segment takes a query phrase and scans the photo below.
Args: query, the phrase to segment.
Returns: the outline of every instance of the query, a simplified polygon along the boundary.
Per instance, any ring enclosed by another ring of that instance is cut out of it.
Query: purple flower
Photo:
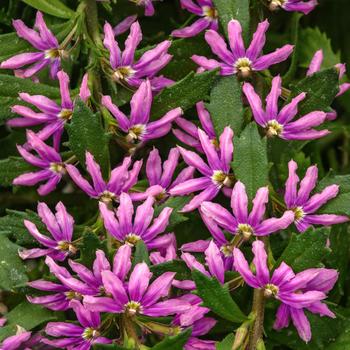
[[[268,0],[269,5],[268,5],[270,10],[273,11],[277,10],[280,8],[285,9],[283,10],[293,12],[295,11],[304,13],[306,15],[310,13],[317,5],[317,0],[306,0],[308,1],[300,0]]]
[[[184,118],[180,117],[175,120],[175,124],[183,130],[177,129],[173,129],[173,133],[179,140],[185,144],[194,148],[199,152],[204,153],[203,149],[200,142],[198,134],[198,127],[193,123]],[[203,101],[196,103],[197,114],[202,128],[206,133],[211,141],[216,145],[217,143],[216,139],[216,135],[212,121],[209,112],[205,108]]]
[[[150,284],[150,280],[152,275],[146,263],[137,263],[130,275],[129,281],[126,285],[119,279],[117,275],[110,271],[102,271],[102,278],[106,292],[112,297],[100,297],[84,296],[84,303],[87,308],[92,311],[115,313],[119,314],[124,313],[130,316],[138,315],[139,314],[153,317],[166,316],[187,311],[191,307],[188,303],[179,299],[169,299],[160,301],[158,300],[169,296],[171,286],[175,273],[171,272],[166,272],[157,278]]]
[[[320,71],[323,61],[324,58],[322,49],[316,52],[313,57],[310,63],[309,68],[307,72],[307,76],[310,76],[315,73],[319,71]],[[350,89],[350,83],[343,83],[339,85],[339,91],[336,97],[338,97],[342,95],[347,91]],[[339,73],[339,80],[341,80],[344,76],[346,72],[346,65],[344,64],[338,64],[335,66]],[[332,110],[332,112],[328,112],[327,115],[327,120],[332,120],[336,119],[337,115],[336,111]]]
[[[191,308],[187,311],[176,316],[173,321],[173,324],[182,327],[180,328],[190,327],[192,328],[192,332],[190,337],[184,347],[185,350],[216,350],[215,341],[205,340],[197,338],[206,334],[214,327],[217,322],[216,320],[210,317],[204,317],[210,310],[207,308],[199,305],[203,302],[199,297],[192,294],[186,294],[179,298],[180,299],[186,301],[191,304]]]
[[[179,157],[179,151],[176,147],[170,150],[168,159],[162,164],[159,152],[155,147],[150,153],[146,165],[146,173],[149,184],[149,186],[145,192],[131,193],[130,196],[133,201],[145,200],[149,196],[153,196],[158,201],[162,201],[168,197],[168,191],[177,185],[192,178],[195,170],[193,167],[187,167],[180,172],[173,182],[172,179],[178,163]]]
[[[191,25],[187,27],[175,30],[171,34],[172,36],[185,38],[188,37],[192,37],[207,29],[211,29],[217,32],[218,28],[218,16],[217,11],[214,6],[211,0],[196,0],[196,4],[191,0],[181,0],[181,7],[194,14],[201,17],[201,18],[197,20]]]
[[[316,291],[327,293],[333,288],[338,278],[338,273],[335,269],[316,268],[314,269],[308,269],[295,275],[295,280],[305,281],[305,284],[300,289],[301,292]],[[289,326],[290,319],[291,319],[298,332],[299,336],[306,342],[311,341],[311,331],[310,324],[305,314],[303,309],[294,308],[285,304],[281,304],[277,312],[274,327],[276,329],[281,329]],[[304,308],[315,314],[319,314],[321,316],[327,316],[333,318],[337,316],[330,310],[326,304],[318,301]]]
[[[74,165],[68,164],[65,166],[68,173],[77,186],[79,187],[92,198],[96,198],[101,201],[110,202],[117,199],[122,192],[127,191],[137,182],[137,178],[142,165],[142,161],[136,161],[131,170],[128,170],[131,164],[131,157],[125,157],[121,165],[112,170],[109,181],[106,183],[102,176],[99,164],[96,163],[92,154],[87,151],[86,154],[86,168],[92,179],[93,185],[90,184],[87,180],[82,177],[78,169]]]
[[[114,80],[122,85],[128,85],[134,87],[139,87],[144,80],[148,78],[154,91],[159,91],[174,82],[162,76],[156,76],[158,72],[168,64],[172,57],[167,51],[171,44],[168,40],[162,42],[152,49],[147,51],[135,62],[135,51],[142,39],[142,32],[139,24],[136,20],[131,26],[129,35],[125,43],[125,48],[122,53],[115,39],[115,35],[113,29],[109,23],[106,23],[104,27],[104,47],[108,50],[109,54],[110,67],[106,68],[108,73]]]
[[[319,193],[312,195],[311,194],[317,183],[318,175],[318,170],[317,166],[312,166],[308,168],[305,177],[300,183],[299,190],[297,188],[299,182],[299,178],[296,173],[297,167],[297,163],[292,160],[288,164],[289,172],[289,176],[286,182],[285,187],[286,187],[284,199],[288,209],[293,211],[295,215],[295,220],[294,222],[299,232],[304,232],[309,226],[317,224],[327,226],[335,224],[347,222],[350,219],[346,216],[326,214],[314,214],[317,210],[330,200],[336,197],[339,191],[339,186],[334,184],[326,187]]]
[[[38,280],[29,282],[28,285],[33,288],[43,291],[48,292],[54,292],[54,294],[47,295],[34,297],[27,295],[27,298],[30,303],[41,305],[49,309],[56,311],[63,311],[69,309],[71,300],[82,300],[83,295],[79,293],[74,290],[67,284],[65,284],[65,279],[69,280],[71,277],[71,275],[67,269],[56,264],[54,260],[51,257],[47,256],[45,260],[46,265],[49,267],[50,273],[56,277],[62,284],[44,280]],[[86,293],[94,294],[95,292],[91,287]]]
[[[17,350],[23,347],[27,349],[27,344],[31,337],[31,332],[27,331],[23,328],[19,326],[17,326],[17,331],[15,335],[5,338],[0,344],[0,350]],[[6,323],[6,319],[0,319],[4,321],[0,323],[2,323],[0,326],[1,327]]]
[[[44,249],[37,248],[20,250],[19,254],[22,259],[30,259],[44,256],[48,256],[59,261],[63,261],[69,255],[75,254],[77,250],[72,241],[74,226],[74,219],[67,211],[62,202],[59,202],[56,206],[56,214],[54,214],[45,203],[39,203],[37,207],[38,214],[50,233],[52,238],[42,234],[38,230],[35,224],[28,220],[24,220],[24,224],[29,232],[39,243],[48,248]]]
[[[144,15],[147,16],[153,16],[155,12],[155,10],[152,2],[156,0],[128,0],[134,3],[138,6],[142,6],[145,8]]]
[[[74,261],[70,260],[69,264],[71,268],[77,275],[79,279],[72,277],[68,271],[63,274],[58,272],[57,276],[63,285],[80,295],[92,295],[96,296],[105,294],[102,278],[102,271],[112,271],[111,266],[104,253],[102,250],[96,250],[96,257],[94,261],[92,271],[83,265]],[[131,267],[131,249],[129,245],[124,245],[119,247],[113,261],[113,271],[123,282]]]
[[[13,185],[32,186],[40,182],[46,181],[46,183],[38,187],[38,193],[42,196],[46,195],[53,191],[65,173],[65,165],[62,161],[60,154],[52,147],[45,144],[34,132],[27,130],[27,145],[39,155],[36,156],[29,152],[25,147],[17,146],[18,151],[23,158],[30,164],[41,169],[41,170],[20,175],[13,180]]]
[[[171,123],[183,113],[182,108],[176,108],[169,111],[161,118],[152,122],[149,121],[150,117],[153,98],[151,88],[151,84],[148,79],[140,85],[140,86],[133,96],[130,103],[131,110],[129,119],[116,105],[113,104],[110,96],[102,96],[102,104],[110,111],[117,121],[118,127],[125,135],[124,139],[131,149],[141,145],[145,142],[165,136],[171,130]]]
[[[164,208],[156,219],[153,218],[154,211],[153,207],[154,199],[152,196],[148,197],[146,201],[141,205],[137,207],[135,216],[133,220],[134,209],[132,201],[129,195],[123,192],[120,196],[120,204],[118,208],[115,212],[109,210],[106,204],[100,201],[100,211],[106,229],[117,241],[125,243],[133,247],[137,242],[141,240],[147,245],[148,249],[157,249],[161,247],[167,247],[172,240],[173,239],[171,235],[158,236],[164,232],[168,224],[172,209],[168,207]]]
[[[113,29],[114,35],[117,36],[118,36],[124,33],[128,30],[129,30],[131,25],[137,20],[137,15],[132,15],[127,17],[116,25]]]
[[[243,42],[241,24],[236,20],[231,20],[228,25],[229,40],[230,46],[229,51],[224,40],[215,30],[208,30],[205,34],[205,38],[212,50],[214,54],[218,56],[221,61],[196,55],[192,56],[192,60],[199,65],[202,69],[209,70],[221,68],[221,75],[230,75],[237,74],[243,78],[249,77],[253,71],[261,71],[266,69],[273,65],[281,62],[287,59],[293,51],[293,45],[286,45],[272,53],[266,55],[262,55],[262,50],[265,43],[265,35],[270,23],[266,20],[263,22],[259,23],[257,30],[254,34],[252,41],[248,49],[246,51]]]
[[[235,235],[239,235],[243,241],[249,239],[252,235],[257,236],[265,236],[286,228],[294,222],[294,213],[290,210],[285,212],[281,218],[274,218],[264,219],[266,208],[268,201],[268,187],[263,187],[258,190],[253,201],[253,207],[250,213],[248,211],[248,198],[244,184],[239,181],[234,186],[231,197],[231,206],[233,215],[225,208],[219,204],[210,202],[203,202],[201,206],[202,212],[224,229]],[[233,247],[229,246],[222,248],[225,255],[230,255]]]
[[[298,310],[302,312],[302,309],[307,308],[313,309],[313,305],[320,306],[322,300],[326,298],[326,294],[318,288],[315,287],[315,278],[318,273],[313,271],[316,269],[307,270],[300,274],[295,275],[291,268],[283,262],[273,273],[271,278],[267,263],[267,255],[262,241],[254,241],[253,248],[254,257],[253,262],[256,272],[255,276],[251,271],[248,263],[243,254],[238,248],[234,248],[233,254],[234,256],[234,267],[241,275],[246,283],[251,287],[257,289],[262,289],[266,298],[273,297],[278,300],[285,306],[291,310]],[[298,323],[305,322],[302,318],[295,317],[294,321]],[[297,325],[296,329],[302,328],[302,326]],[[280,320],[281,315],[277,316]]]
[[[13,24],[18,36],[29,42],[38,52],[21,53],[1,63],[0,68],[7,69],[18,69],[24,66],[30,66],[23,71],[22,70],[22,75],[25,79],[31,77],[45,67],[50,65],[50,72],[51,78],[55,78],[60,68],[61,62],[64,52],[59,46],[57,39],[47,27],[43,19],[42,13],[39,10],[36,15],[36,19],[34,27],[37,31],[29,28],[24,24],[22,20],[14,20]]]
[[[305,92],[300,94],[294,98],[278,112],[278,99],[282,92],[280,76],[276,76],[273,80],[270,94],[266,97],[266,110],[264,111],[260,97],[255,91],[253,87],[250,83],[244,83],[243,87],[243,91],[248,100],[252,110],[254,118],[257,124],[264,128],[267,136],[270,137],[277,136],[286,140],[310,140],[320,138],[329,134],[329,130],[316,130],[312,128],[322,124],[326,120],[327,114],[321,111],[315,111],[301,117],[297,121],[292,121],[298,112],[298,105],[306,96]]]
[[[88,350],[95,344],[108,344],[113,341],[102,336],[100,332],[101,322],[100,314],[96,312],[92,312],[88,310],[77,300],[71,300],[71,306],[75,313],[80,325],[77,325],[73,323],[63,322],[49,322],[46,326],[45,331],[49,336],[60,338],[55,340],[43,339],[42,342],[56,348],[64,348],[80,350]]]
[[[59,71],[57,75],[59,81],[61,93],[61,104],[60,106],[54,101],[42,95],[36,95],[32,96],[27,93],[18,93],[21,100],[33,105],[40,110],[40,113],[35,112],[29,107],[21,105],[16,105],[12,107],[12,112],[21,115],[22,117],[10,119],[7,123],[10,127],[29,127],[43,124],[45,127],[36,134],[43,142],[53,135],[54,145],[55,149],[58,149],[60,144],[61,136],[64,130],[64,124],[71,119],[73,112],[74,104],[71,98],[69,90],[69,76],[63,71]],[[88,80],[87,73],[83,78],[79,96],[85,103],[90,96],[90,92],[87,84]]]
[[[233,156],[233,132],[230,127],[226,127],[220,137],[218,151],[210,140],[208,135],[202,130],[198,129],[198,134],[200,142],[208,161],[209,166],[204,162],[200,156],[194,152],[190,151],[178,146],[181,154],[185,162],[189,165],[197,169],[203,176],[198,178],[188,180],[172,188],[169,192],[171,196],[179,195],[183,196],[194,192],[201,191],[201,193],[195,196],[182,210],[182,212],[188,212],[198,208],[203,201],[214,199],[222,188],[225,194],[230,192],[232,184],[232,176],[230,173],[230,167]]]
[[[220,251],[215,243],[212,241],[210,241],[208,248],[204,251],[206,264],[209,271],[207,271],[205,266],[196,259],[192,254],[188,253],[182,253],[181,258],[186,264],[190,270],[197,270],[208,277],[214,277],[222,284],[224,284],[224,278],[225,270],[224,261]],[[175,285],[179,288],[192,290],[196,288],[195,283],[186,279],[185,281],[177,281]]]

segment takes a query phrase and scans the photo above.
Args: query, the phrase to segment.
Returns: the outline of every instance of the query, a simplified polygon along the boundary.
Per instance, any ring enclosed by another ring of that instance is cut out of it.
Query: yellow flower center
[[[116,195],[115,194],[111,192],[106,190],[107,191],[105,191],[101,194],[99,199],[100,201],[105,203],[108,204],[112,202],[112,201],[116,199]]]
[[[59,243],[58,241],[57,249],[63,251],[68,252],[70,256],[71,255],[75,255],[77,251],[77,248],[70,242],[64,241],[60,241]]]
[[[239,224],[237,228],[237,233],[241,236],[242,236],[244,240],[249,240],[253,233],[254,232],[252,227],[248,224]]]
[[[234,246],[231,244],[226,244],[222,246],[221,246],[220,250],[224,255],[226,257],[231,257],[233,252]]]
[[[125,304],[124,308],[124,312],[130,316],[133,316],[139,313],[142,309],[142,307],[140,303],[135,301],[131,301],[126,304]]]
[[[79,293],[74,291],[67,291],[69,292],[65,292],[65,294],[67,298],[67,299],[71,300],[75,299],[76,300],[82,300],[83,298],[82,294]]]
[[[268,122],[265,129],[266,129],[266,133],[268,137],[272,137],[280,135],[283,131],[283,125],[282,125],[276,120],[272,120]]]
[[[252,70],[252,63],[250,59],[246,57],[241,57],[243,58],[239,58],[234,64],[235,69],[236,68],[238,76],[243,79],[250,77]]]
[[[142,240],[140,236],[136,234],[132,233],[131,233],[127,235],[126,235],[125,239],[125,243],[132,247],[136,245],[138,241]]]
[[[129,129],[128,133],[125,138],[126,138],[126,141],[131,144],[135,144],[139,142],[140,141],[142,136],[145,131],[145,125],[141,124],[137,124],[139,125],[135,125]]]
[[[286,0],[270,0],[269,8],[272,12],[273,11],[277,10],[284,5],[285,1]]]
[[[211,178],[213,182],[221,187],[222,186],[231,187],[229,188],[233,187],[233,175],[231,174],[227,174],[220,170],[215,170],[214,173]]]
[[[48,59],[53,60],[61,57],[61,58],[66,56],[66,52],[64,50],[58,49],[49,49],[44,51],[45,57],[45,59]]]
[[[49,169],[53,172],[60,174],[65,174],[65,168],[63,163],[51,163]]]
[[[274,297],[278,294],[279,290],[279,289],[276,285],[272,284],[267,284],[264,288],[264,296],[267,298]]]
[[[208,18],[208,19],[213,20],[217,19],[218,15],[218,14],[217,10],[213,7],[205,6],[202,7],[203,11],[203,15]]]
[[[296,222],[297,222],[303,219],[305,215],[305,211],[304,213],[303,208],[299,206],[300,207],[296,207],[291,210],[294,212],[294,217]]]
[[[134,70],[129,66],[123,66],[116,69],[113,74],[113,78],[118,81],[126,81],[134,75],[136,71]]]
[[[67,121],[71,119],[72,117],[73,111],[69,109],[62,109],[58,116],[60,118],[65,121]]]
[[[100,332],[95,329],[91,327],[87,327],[89,328],[85,328],[83,333],[82,335],[83,339],[88,340],[92,340],[100,336]]]

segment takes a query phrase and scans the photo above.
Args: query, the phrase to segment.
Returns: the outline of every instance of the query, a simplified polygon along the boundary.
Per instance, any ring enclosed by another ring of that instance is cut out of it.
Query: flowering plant
[[[298,350],[349,349],[349,268],[350,170],[349,87],[345,64],[349,59],[349,45],[341,43],[341,26],[348,23],[349,3],[308,0],[22,0],[4,0],[0,5],[0,185],[0,350],[54,349],[83,350],[95,349],[134,350]]]

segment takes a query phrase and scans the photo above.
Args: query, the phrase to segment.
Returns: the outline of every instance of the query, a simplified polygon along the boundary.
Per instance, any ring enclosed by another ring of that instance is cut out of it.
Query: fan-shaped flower
[[[327,116],[325,112],[319,111],[311,112],[301,117],[297,121],[292,121],[298,113],[298,105],[306,96],[305,92],[300,94],[294,98],[278,112],[278,99],[282,92],[281,84],[282,82],[280,77],[276,76],[273,80],[270,94],[266,97],[266,110],[263,109],[261,100],[251,84],[246,82],[243,86],[243,91],[248,100],[252,110],[254,118],[257,124],[264,128],[267,136],[272,137],[277,136],[286,140],[310,140],[320,138],[329,134],[329,130],[316,130],[312,128],[320,125],[325,121]]]
[[[222,189],[227,193],[231,191],[232,183],[232,175],[230,172],[231,163],[233,156],[233,132],[230,127],[226,127],[220,137],[219,142],[219,151],[211,142],[208,135],[202,130],[198,129],[198,135],[203,149],[207,158],[209,166],[206,164],[199,155],[194,152],[190,151],[178,146],[180,152],[186,163],[199,171],[204,176],[197,178],[188,180],[179,184],[171,189],[169,193],[173,196],[179,195],[183,196],[194,192],[201,191],[201,193],[195,196],[189,203],[185,205],[182,211],[185,212],[191,211],[199,207],[202,202],[213,199]]]
[[[268,5],[270,10],[273,11],[277,10],[281,8],[286,11],[293,12],[295,11],[304,13],[306,15],[310,13],[317,5],[317,0],[306,0],[308,1],[300,0],[268,0]]]
[[[22,53],[14,56],[1,63],[0,68],[5,69],[18,69],[28,65],[29,67],[22,71],[21,74],[23,78],[27,78],[31,77],[47,66],[50,66],[50,72],[51,78],[55,79],[58,71],[59,71],[61,64],[61,59],[64,55],[64,51],[59,46],[59,44],[56,38],[48,28],[43,18],[42,12],[38,11],[36,15],[36,19],[34,27],[38,31],[29,28],[24,24],[22,20],[14,20],[13,24],[18,36],[29,42],[34,48],[38,50],[37,52],[32,52]]]
[[[300,183],[299,190],[297,188],[299,182],[299,178],[296,173],[297,167],[297,163],[292,160],[288,164],[289,172],[289,176],[286,182],[286,188],[284,198],[286,205],[288,209],[294,211],[295,216],[295,220],[294,222],[299,232],[303,232],[312,225],[323,225],[327,226],[335,224],[347,222],[350,219],[346,216],[327,214],[315,214],[319,208],[338,195],[339,190],[339,186],[334,184],[326,187],[319,193],[312,195],[310,194],[316,186],[318,177],[318,170],[317,166],[312,166],[308,168],[305,177]]]
[[[259,71],[264,70],[275,64],[279,63],[287,59],[293,51],[293,45],[286,45],[267,55],[262,55],[262,50],[265,43],[265,34],[269,26],[269,21],[260,22],[247,51],[244,47],[241,24],[236,20],[231,20],[228,25],[230,47],[229,51],[224,40],[215,30],[208,30],[205,35],[206,40],[214,54],[218,56],[221,61],[196,55],[192,56],[192,60],[205,70],[210,70],[220,68],[221,75],[231,75],[236,74],[243,78],[249,77],[253,71]]]
[[[218,15],[217,11],[214,6],[212,0],[197,0],[194,2],[191,0],[181,0],[181,7],[194,14],[201,17],[201,18],[197,20],[191,25],[180,29],[174,30],[171,34],[172,36],[185,38],[188,37],[192,37],[207,29],[218,30]]]

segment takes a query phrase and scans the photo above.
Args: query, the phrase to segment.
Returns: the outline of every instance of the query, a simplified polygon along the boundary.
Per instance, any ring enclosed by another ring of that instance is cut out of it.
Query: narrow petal
[[[246,223],[248,218],[248,197],[246,191],[245,185],[241,182],[237,181],[233,189],[231,199],[231,207],[233,211],[233,213],[239,223]]]
[[[129,195],[123,192],[120,196],[120,204],[117,210],[117,218],[118,218],[121,231],[126,234],[132,233],[132,227],[133,229],[132,220],[134,209],[131,199]]]
[[[339,190],[339,186],[337,185],[330,185],[325,188],[321,193],[318,193],[312,196],[304,206],[303,208],[305,212],[309,213],[313,213],[322,206],[330,200],[334,198],[338,195]]]
[[[147,289],[149,285],[150,279],[152,275],[147,264],[143,262],[144,263],[138,263],[134,268],[134,269],[131,274],[129,279],[128,288],[129,294],[132,301],[141,301],[141,300]]]
[[[285,229],[294,222],[294,212],[292,211],[286,211],[281,218],[272,218],[265,220],[259,225],[255,227],[254,231],[255,235],[259,236],[263,236],[268,235],[274,232]]]
[[[211,176],[213,173],[212,169],[206,164],[205,163],[199,155],[194,152],[190,151],[187,150],[179,146],[178,147],[178,148],[184,160],[188,165],[193,167],[199,171],[205,176]]]
[[[214,276],[218,279],[220,283],[224,284],[224,274],[225,272],[223,260],[220,252],[218,248],[212,240],[209,246],[205,252],[205,258],[210,272],[212,276]]]
[[[66,169],[69,175],[77,186],[81,188],[82,191],[86,192],[89,196],[94,197],[94,198],[98,196],[98,194],[92,187],[87,180],[84,179],[77,168],[70,164],[66,164]]]
[[[202,147],[206,155],[208,162],[209,165],[212,170],[222,170],[221,165],[221,164],[218,153],[215,148],[213,144],[210,140],[208,136],[203,130],[199,129],[198,130],[198,136]]]
[[[307,76],[309,76],[317,72],[321,69],[321,67],[323,60],[323,50],[321,49],[317,51],[316,52],[311,61],[307,72]]]
[[[161,159],[159,155],[159,151],[155,148],[150,152],[146,165],[146,169],[147,179],[148,179],[151,186],[159,184],[162,173],[161,163]]]
[[[122,59],[121,64],[124,65],[131,65],[133,61],[134,57],[135,51],[142,39],[142,34],[140,25],[137,20],[136,22],[135,22],[131,25],[130,29],[130,33],[125,43],[125,48],[122,54]]]
[[[106,49],[109,51],[110,55],[110,61],[112,69],[116,69],[121,63],[121,53],[117,43],[114,38],[114,34],[113,29],[110,24],[106,22],[104,26],[104,39],[103,43]]]
[[[264,243],[261,241],[254,241],[252,246],[252,250],[254,255],[253,264],[255,265],[256,271],[256,278],[259,284],[262,285],[266,285],[269,281],[270,280],[269,271],[267,264],[267,252],[266,254]]]
[[[264,21],[259,23],[255,33],[254,32],[253,38],[249,47],[246,54],[248,58],[252,61],[255,61],[260,55],[262,51],[265,44],[266,38],[265,34],[269,27],[269,23],[267,19]]]
[[[151,222],[153,218],[154,208],[153,210],[153,205],[155,201],[153,196],[149,196],[144,203],[137,208],[135,216],[133,228],[132,232],[137,234],[141,236],[147,229]]]
[[[61,71],[57,73],[57,77],[59,81],[61,98],[61,104],[63,108],[68,109],[72,109],[73,105],[70,95],[69,86],[69,82],[70,80],[68,75],[63,71]]]
[[[113,264],[113,272],[121,281],[125,281],[126,276],[130,270],[131,266],[131,255],[132,251],[130,246],[126,244],[118,248],[117,252],[114,257]]]
[[[243,85],[242,89],[250,105],[255,120],[259,125],[264,127],[266,123],[269,119],[269,115],[267,117],[262,107],[262,102],[259,96],[255,91],[253,86],[249,83],[245,82]]]
[[[238,248],[234,248],[233,252],[234,262],[234,267],[236,271],[240,273],[246,283],[253,288],[258,288],[262,287],[257,279],[250,270],[249,265],[243,254]]]
[[[272,81],[272,87],[270,92],[266,99],[266,114],[269,115],[269,119],[277,119],[278,111],[278,100],[282,92],[282,80],[279,75],[275,77],[274,77]]]
[[[288,167],[289,175],[285,185],[285,192],[284,199],[288,209],[292,209],[296,204],[297,198],[297,185],[299,181],[299,177],[297,176],[296,171],[298,167],[296,162],[294,160],[290,160],[288,164]]]
[[[118,313],[122,313],[123,311],[123,307],[124,306],[119,303],[118,303],[113,299],[106,297],[102,297],[84,296],[83,302],[85,307],[89,310],[93,312],[97,312]]]
[[[340,215],[326,214],[323,214],[319,215],[308,215],[305,219],[306,222],[310,224],[329,226],[337,224],[344,223],[349,221],[349,217]]]
[[[194,23],[189,26],[172,31],[171,34],[173,37],[186,38],[193,37],[200,33],[209,27],[210,23],[206,18],[201,18],[197,20]]]
[[[161,212],[158,217],[154,220],[152,224],[143,235],[143,239],[146,240],[150,240],[160,234],[164,232],[169,223],[170,216],[173,210],[173,208],[165,207]]]
[[[106,270],[101,273],[104,287],[105,287],[106,291],[112,295],[114,300],[113,301],[113,302],[122,307],[124,305],[128,302],[128,296],[124,287],[123,283],[113,272]],[[90,308],[88,308],[92,311],[96,311]],[[85,297],[84,299],[84,305],[85,303]]]
[[[170,195],[175,196],[181,195],[179,196],[181,196],[193,193],[194,192],[202,190],[206,188],[213,183],[212,182],[212,181],[206,177],[201,177],[199,178],[191,179],[179,184],[171,189],[169,191]]]
[[[311,329],[310,324],[303,310],[300,310],[292,308],[291,307],[290,312],[292,320],[293,323],[296,328],[300,338],[306,342],[309,342],[311,339]]]
[[[163,167],[163,173],[161,177],[161,185],[165,188],[169,187],[170,184],[175,171],[178,164],[178,162],[180,154],[179,150],[176,148],[172,148],[169,153],[168,159],[164,162]]]
[[[233,132],[231,128],[229,127],[225,127],[225,128],[219,139],[220,147],[220,156],[221,166],[223,170],[227,173],[229,173],[231,167],[231,163],[233,160]]]
[[[286,60],[291,54],[293,52],[294,46],[292,45],[286,45],[281,48],[280,48],[269,54],[261,56],[261,57],[256,60],[253,64],[253,69],[258,71],[267,69],[268,68],[273,65],[281,62]]]
[[[190,309],[191,305],[189,303],[182,301],[178,299],[172,299],[164,301],[163,301],[148,307],[144,309],[142,313],[145,315],[153,317],[157,317],[166,316],[179,313],[182,313]]]
[[[150,82],[151,81],[147,80],[142,83],[133,96],[130,102],[131,111],[130,116],[130,124],[133,125],[142,124],[146,124],[150,117],[151,106],[153,98],[152,95],[152,91]]]
[[[254,199],[253,200],[253,207],[251,212],[248,218],[249,223],[254,227],[262,221],[266,210],[266,204],[268,203],[268,199],[269,193],[268,187],[261,187],[263,188],[259,188]]]
[[[216,31],[212,30],[208,30],[205,34],[205,39],[209,45],[213,53],[216,55],[223,61],[229,65],[232,65],[234,62],[234,57],[232,53],[227,49],[227,46],[224,40]]]
[[[102,96],[101,102],[103,106],[104,106],[110,111],[117,121],[119,127],[122,131],[126,132],[130,129],[130,124],[129,120],[125,114],[119,110],[119,108],[115,105],[113,103],[110,96]]]
[[[72,216],[68,213],[65,207],[62,202],[59,202],[56,206],[56,218],[58,225],[59,225],[63,240],[70,242],[72,240],[74,224],[74,220]]]
[[[200,207],[201,204],[205,201],[209,201],[216,197],[220,190],[220,188],[215,185],[211,183],[207,188],[193,198],[189,203],[185,205],[181,211],[182,212],[189,212],[194,210]]]
[[[35,224],[27,220],[24,220],[24,224],[27,229],[32,236],[39,242],[43,245],[47,247],[54,248],[57,246],[57,243],[53,240],[46,236],[45,236],[39,232]]]
[[[86,168],[92,179],[95,191],[100,194],[104,192],[106,189],[106,184],[104,180],[103,179],[101,171],[99,164],[95,161],[94,157],[90,152],[86,151],[85,155],[86,159]]]
[[[274,323],[273,328],[277,330],[288,327],[290,322],[290,310],[289,306],[285,305],[286,304],[281,304],[278,309],[276,315],[276,319]]]
[[[293,98],[290,103],[289,103],[282,108],[279,114],[277,119],[279,123],[284,125],[294,118],[298,112],[298,105],[301,101],[305,99],[306,95],[306,93],[300,93],[300,94]]]
[[[303,205],[308,199],[310,195],[310,194],[315,187],[317,182],[318,176],[318,170],[317,166],[312,166],[307,169],[306,175],[300,183],[300,186],[297,197],[297,204],[299,205]]]
[[[228,32],[230,47],[233,54],[235,61],[239,58],[245,57],[245,49],[243,40],[242,35],[242,28],[240,22],[236,20],[231,20],[228,24]]]
[[[319,126],[320,125],[326,120],[327,114],[324,112],[318,111],[314,111],[300,118],[296,121],[288,123],[284,128],[285,132],[291,133],[294,131],[304,131],[313,127]]]

